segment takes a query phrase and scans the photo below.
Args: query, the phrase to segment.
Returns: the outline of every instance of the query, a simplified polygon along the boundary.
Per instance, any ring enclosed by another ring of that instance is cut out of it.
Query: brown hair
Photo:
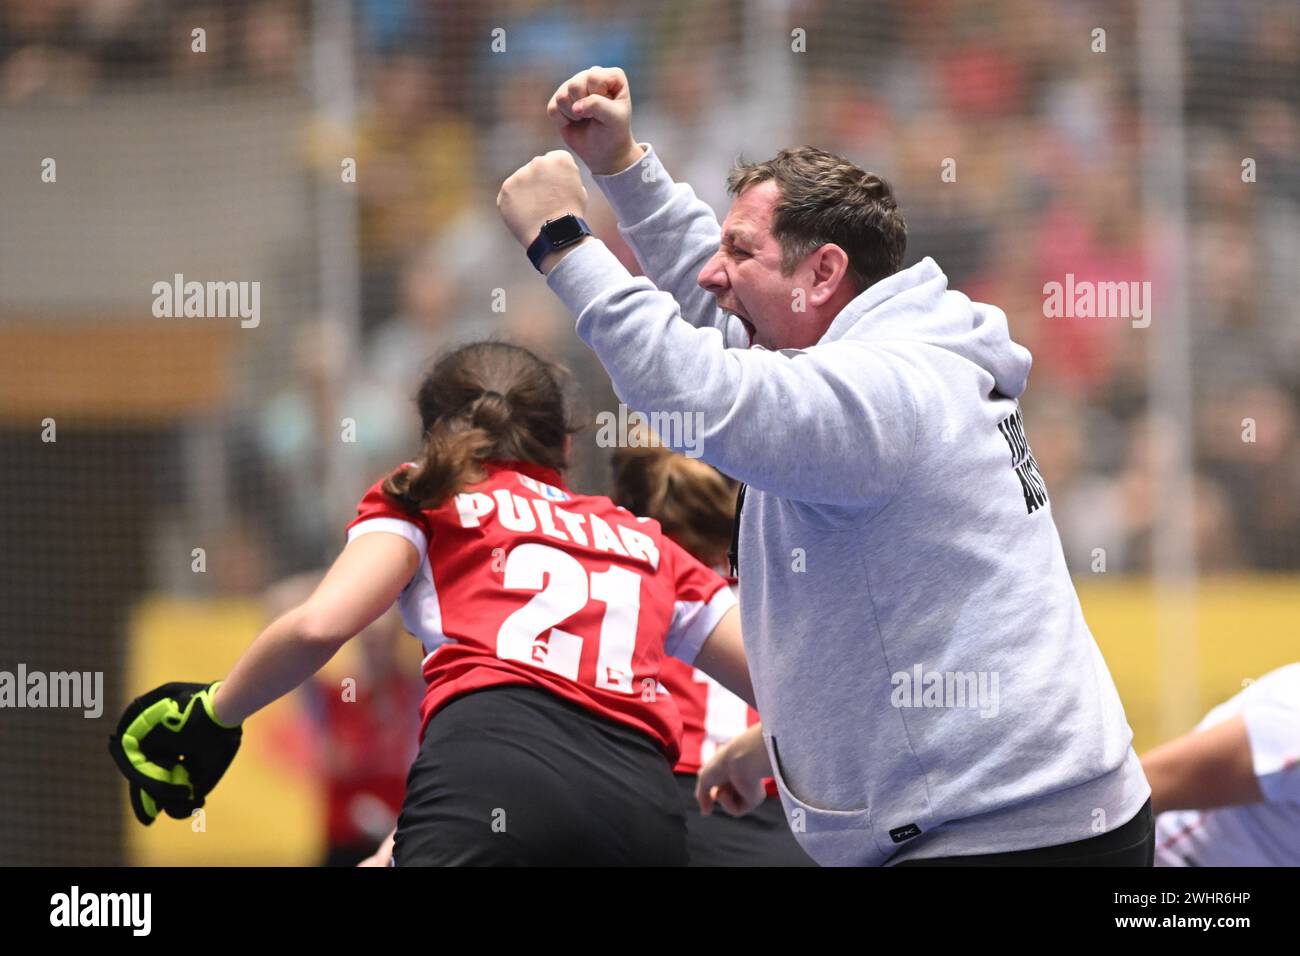
[[[739,158],[727,178],[728,193],[735,197],[750,187],[772,179],[778,185],[779,197],[773,209],[771,232],[782,248],[781,272],[788,276],[797,263],[824,244],[832,243],[842,248],[848,256],[849,273],[862,290],[901,269],[906,248],[907,226],[888,182],[874,173],[868,173],[842,157],[809,145],[781,150],[772,160],[748,164]]]
[[[638,426],[636,442],[644,447],[621,447],[612,454],[614,501],[634,514],[657,519],[666,534],[704,564],[717,563],[730,547],[738,483],[702,461],[684,456],[662,446],[648,429]]]
[[[581,428],[571,421],[564,388],[569,373],[560,366],[544,361],[527,349],[503,342],[481,341],[450,350],[435,361],[418,390],[416,401],[422,423],[423,447],[413,467],[398,469],[385,480],[382,490],[411,511],[438,507],[464,486],[485,479],[484,460],[526,461],[563,471],[568,467],[564,439]]]

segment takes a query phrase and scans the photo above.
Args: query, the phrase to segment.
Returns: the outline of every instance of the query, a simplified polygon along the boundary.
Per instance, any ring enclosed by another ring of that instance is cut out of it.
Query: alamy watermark
[[[101,717],[103,710],[103,672],[58,672],[28,671],[25,663],[18,663],[16,673],[0,669],[0,708],[64,708],[83,709],[83,717],[90,719]]]
[[[242,328],[256,328],[260,323],[260,281],[186,281],[182,273],[176,273],[170,282],[163,280],[154,283],[151,288],[154,298],[152,313],[156,318],[196,317],[205,318],[221,318],[240,317]]]
[[[997,672],[967,672],[925,671],[921,664],[915,664],[910,673],[906,671],[895,672],[891,677],[893,688],[890,699],[892,706],[900,708],[963,708],[978,709],[981,718],[997,716],[999,703],[999,676]]]
[[[51,898],[50,925],[56,927],[130,927],[134,936],[148,936],[151,931],[151,892],[94,893],[81,891],[78,885],[73,885],[68,893],[56,893]]]
[[[1043,286],[1044,303],[1043,312],[1045,318],[1129,318],[1133,328],[1147,328],[1151,321],[1151,281],[1094,282],[1089,280],[1076,281],[1074,273],[1067,273],[1064,283],[1052,281]]]
[[[647,414],[629,410],[625,404],[620,403],[617,413],[608,410],[599,412],[596,417],[597,428],[596,443],[598,447],[647,447],[661,443],[681,452],[688,458],[699,458],[702,454],[704,423],[702,412],[657,411]],[[654,436],[662,440],[657,443]]]

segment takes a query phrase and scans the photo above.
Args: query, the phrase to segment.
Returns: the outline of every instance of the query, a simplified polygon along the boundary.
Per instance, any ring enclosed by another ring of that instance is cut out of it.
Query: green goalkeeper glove
[[[217,722],[211,699],[221,681],[209,685],[177,682],[163,685],[131,701],[118,723],[116,734],[109,738],[109,751],[129,784],[132,809],[140,823],[150,825],[162,809],[175,819],[187,819],[193,810],[203,806],[206,797],[225,772],[239,748],[242,732],[241,726],[228,727]]]

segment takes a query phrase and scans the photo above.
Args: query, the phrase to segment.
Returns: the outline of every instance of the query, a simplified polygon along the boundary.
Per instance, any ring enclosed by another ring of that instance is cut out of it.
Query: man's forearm
[[[576,242],[557,250],[552,251],[542,258],[539,268],[544,277],[562,260],[569,254],[585,243],[594,240],[593,236],[584,236]]]
[[[917,422],[914,404],[885,351],[851,343],[834,343],[796,361],[773,351],[727,348],[716,330],[695,328],[682,321],[676,300],[643,277],[632,277],[604,243],[594,240],[578,245],[545,279],[577,321],[578,336],[591,347],[609,375],[619,400],[643,415],[667,414],[682,425],[660,434],[674,450],[695,454],[725,473],[773,495],[832,505],[860,505],[894,493],[910,461]],[[846,456],[845,447],[861,449]]]
[[[656,287],[671,294],[680,306],[683,319],[695,327],[719,327],[728,346],[746,347],[749,340],[738,320],[731,320],[719,309],[713,296],[698,285],[698,273],[719,247],[722,231],[712,208],[697,197],[686,183],[674,183],[651,146],[648,150],[638,144],[639,158],[611,175],[596,175],[595,181],[618,217],[620,230],[646,274]]]

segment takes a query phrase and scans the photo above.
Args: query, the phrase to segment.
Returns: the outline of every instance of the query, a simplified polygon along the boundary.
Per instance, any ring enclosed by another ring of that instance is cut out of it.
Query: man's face
[[[722,225],[722,241],[719,249],[703,268],[697,279],[700,286],[715,296],[721,308],[738,316],[749,333],[751,346],[760,345],[769,350],[792,347],[805,347],[817,341],[821,333],[816,331],[817,319],[811,311],[795,312],[793,291],[799,283],[799,269],[784,277],[780,270],[781,248],[769,231],[773,209],[779,198],[778,185],[770,179],[746,189],[736,197]]]

